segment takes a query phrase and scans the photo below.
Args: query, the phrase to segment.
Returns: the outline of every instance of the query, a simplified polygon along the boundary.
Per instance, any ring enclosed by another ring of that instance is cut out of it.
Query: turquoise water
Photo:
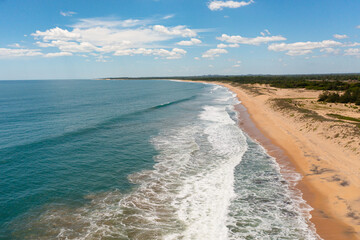
[[[206,84],[148,80],[140,81],[114,81],[71,80],[65,81],[0,81],[0,239],[260,239],[304,239],[318,239],[309,220],[309,209],[299,193],[292,191],[289,183],[281,175],[276,161],[268,156],[260,146],[245,135],[237,125],[237,114],[233,106],[238,103],[234,95],[224,88]]]

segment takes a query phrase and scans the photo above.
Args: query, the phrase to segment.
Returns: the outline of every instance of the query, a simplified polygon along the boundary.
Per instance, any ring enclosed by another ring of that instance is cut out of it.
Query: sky
[[[0,80],[33,79],[88,79],[110,77],[192,76],[197,75],[296,74],[331,73],[360,73],[360,0],[246,0],[242,1],[212,0],[48,0],[0,0]]]

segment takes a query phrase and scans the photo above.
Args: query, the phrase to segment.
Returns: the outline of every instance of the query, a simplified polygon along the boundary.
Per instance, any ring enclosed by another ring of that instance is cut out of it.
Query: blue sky
[[[279,74],[360,72],[360,1],[356,0],[337,1],[333,0],[246,0],[242,1],[184,0],[50,0],[0,0],[0,80],[21,79],[77,79],[107,77],[168,76],[179,76],[217,74]]]

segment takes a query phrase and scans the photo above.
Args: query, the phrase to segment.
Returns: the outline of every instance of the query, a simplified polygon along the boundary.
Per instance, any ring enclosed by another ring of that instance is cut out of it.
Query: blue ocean
[[[239,113],[235,111],[234,105],[240,104],[234,94],[225,88],[218,85],[161,80],[104,81],[90,80],[41,80],[35,81],[0,81],[0,239],[152,239],[216,240],[227,239],[319,239],[310,220],[310,208],[302,198],[301,193],[293,190],[289,181],[281,175],[279,165],[261,146],[246,135],[238,125]]]

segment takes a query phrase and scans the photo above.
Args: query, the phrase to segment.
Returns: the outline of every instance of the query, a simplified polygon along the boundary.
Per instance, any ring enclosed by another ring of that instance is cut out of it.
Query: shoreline
[[[265,148],[267,153],[277,161],[279,165],[281,173],[286,180],[293,183],[289,188],[296,192],[296,190],[300,191],[303,199],[314,209],[309,212],[311,215],[310,222],[314,225],[316,232],[322,239],[341,239],[338,237],[344,237],[343,234],[338,234],[348,227],[348,226],[340,221],[327,219],[323,220],[323,216],[312,213],[315,209],[319,211],[326,212],[326,202],[324,196],[320,196],[320,194],[307,185],[310,183],[305,183],[303,176],[301,180],[293,180],[286,176],[293,172],[299,173],[298,169],[291,158],[290,154],[279,146],[274,139],[270,139],[269,137],[264,135],[259,126],[256,125],[250,115],[247,108],[242,104],[235,106],[235,108],[239,113],[239,120],[240,128],[249,135],[252,139],[256,140],[259,144]]]
[[[324,239],[360,239],[360,237],[352,226],[348,224],[347,220],[334,213],[334,207],[329,200],[326,191],[331,191],[334,189],[321,189],[323,186],[309,177],[306,169],[309,164],[304,154],[305,153],[297,138],[295,140],[291,132],[284,132],[274,121],[266,110],[266,106],[260,106],[251,100],[251,96],[242,89],[227,83],[215,82],[208,81],[202,83],[210,83],[220,85],[226,87],[236,95],[241,104],[240,106],[236,106],[236,110],[241,113],[239,116],[239,125],[249,136],[259,142],[266,150],[270,156],[274,157],[281,167],[282,175],[284,172],[284,166],[289,166],[289,168],[301,174],[302,178],[294,188],[300,190],[303,198],[313,209],[310,213],[312,217],[309,221],[315,225],[317,235]],[[193,82],[202,82],[200,81],[190,81]]]

